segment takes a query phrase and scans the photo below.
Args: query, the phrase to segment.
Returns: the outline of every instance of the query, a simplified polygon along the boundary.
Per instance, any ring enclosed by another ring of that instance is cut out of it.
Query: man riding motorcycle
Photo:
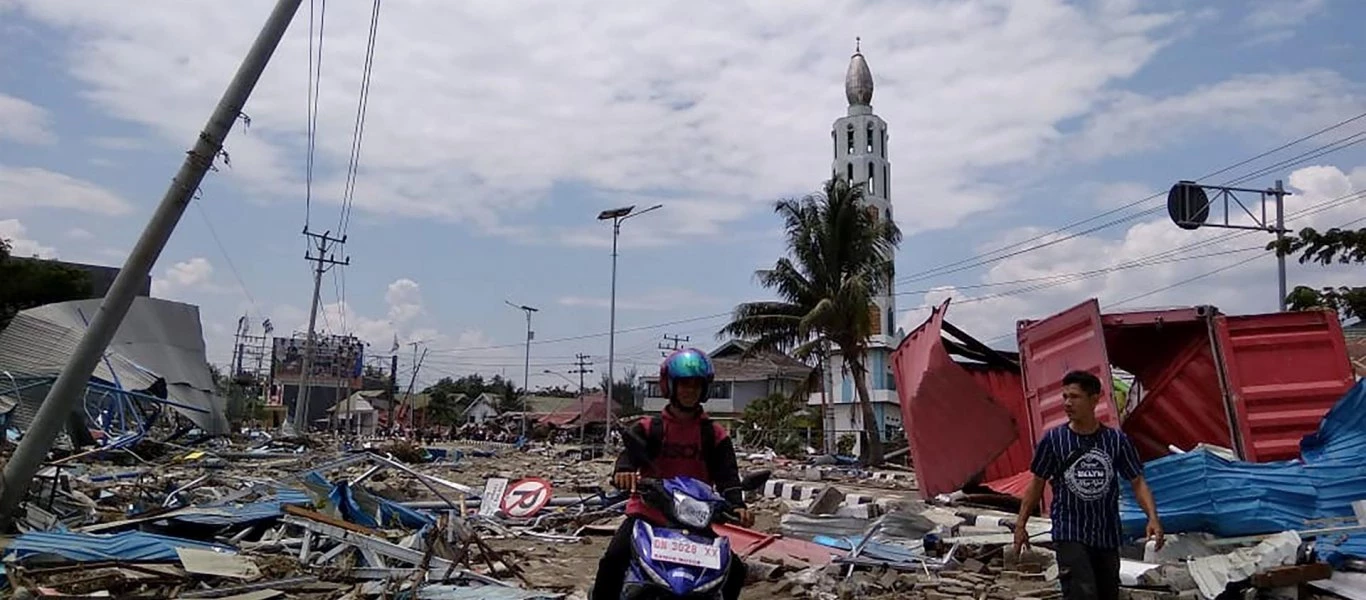
[[[613,480],[616,487],[633,492],[627,506],[627,519],[616,532],[600,560],[591,600],[619,600],[632,554],[631,541],[634,524],[638,518],[659,526],[665,522],[664,515],[644,502],[635,491],[641,477],[656,479],[685,476],[713,485],[733,508],[739,525],[746,527],[753,525],[753,516],[745,506],[733,442],[724,428],[710,420],[703,409],[715,374],[711,361],[705,353],[693,347],[672,352],[661,364],[659,382],[661,392],[670,402],[659,415],[642,419],[631,426],[631,433],[647,441],[649,464],[639,464],[624,450],[617,459]],[[745,582],[748,568],[735,556],[721,594],[727,600],[737,600]]]

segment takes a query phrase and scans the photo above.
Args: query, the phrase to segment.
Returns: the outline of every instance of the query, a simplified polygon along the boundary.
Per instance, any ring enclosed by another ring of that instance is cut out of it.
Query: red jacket
[[[735,508],[743,507],[743,493],[739,486],[738,470],[733,443],[726,430],[702,413],[696,416],[678,415],[668,408],[660,412],[663,424],[663,438],[651,463],[643,466],[635,465],[625,451],[619,456],[615,472],[639,471],[641,477],[663,479],[679,476],[687,476],[713,485]],[[654,524],[662,524],[666,518],[659,511],[647,505],[638,494],[633,494],[627,504],[626,515],[644,518]],[[704,451],[701,427],[704,423],[713,428],[713,446],[709,457]],[[645,417],[631,426],[642,439],[649,439],[651,417]]]

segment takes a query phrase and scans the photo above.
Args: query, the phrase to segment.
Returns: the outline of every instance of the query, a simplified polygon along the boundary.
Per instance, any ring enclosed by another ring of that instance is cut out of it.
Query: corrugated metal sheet
[[[170,400],[203,409],[208,412],[176,410],[210,433],[227,433],[224,401],[216,395],[208,365],[198,308],[192,305],[137,296],[109,346],[108,359],[97,364],[93,377],[106,382],[118,381],[127,390],[147,389],[160,376],[166,380]],[[20,312],[0,335],[0,369],[31,375],[55,375],[61,371],[86,329],[85,319],[93,318],[103,299],[96,299],[49,304]],[[24,401],[15,414],[16,424],[26,428],[37,408],[23,404],[41,404],[42,398],[32,394],[24,394]]]
[[[1361,452],[1366,441],[1366,383],[1359,383],[1335,405],[1323,420],[1316,434],[1305,441],[1304,461],[1285,461],[1262,463],[1226,460],[1204,450],[1168,456],[1145,464],[1146,477],[1153,490],[1164,525],[1169,532],[1204,531],[1227,536],[1259,534],[1305,527],[1308,520],[1352,515],[1351,502],[1366,497],[1366,463]],[[1146,518],[1135,502],[1129,485],[1124,484],[1121,514],[1126,533],[1141,534]]]
[[[232,548],[190,540],[135,531],[128,531],[116,534],[104,535],[69,532],[29,532],[18,537],[9,544],[6,555],[15,557],[21,561],[41,556],[55,556],[78,562],[109,561],[115,560],[152,562],[180,560],[175,548],[190,548],[231,553],[236,552]]]
[[[1232,448],[1231,429],[1212,332],[1214,311],[1213,307],[1196,307],[1175,310],[1112,314],[1103,316],[1108,353],[1114,365],[1137,376],[1143,393],[1141,401],[1124,420],[1123,429],[1133,441],[1144,461],[1167,455],[1169,444],[1188,451],[1203,442]]]
[[[959,490],[1010,446],[1018,436],[1017,426],[1008,409],[995,402],[987,390],[978,385],[974,377],[952,360],[942,343],[942,323],[949,301],[945,301],[924,323],[905,338],[894,353],[892,359],[902,417],[922,494],[930,496]]]
[[[1235,406],[1239,414],[1244,458],[1253,461],[1283,460],[1298,457],[1300,439],[1315,430],[1323,416],[1355,381],[1340,324],[1335,313],[1327,311],[1305,311],[1243,316],[1218,317],[1220,341]]]
[[[1066,373],[1073,370],[1084,370],[1096,375],[1102,381],[1103,395],[1097,407],[1097,415],[1102,423],[1114,427],[1119,425],[1111,391],[1112,375],[1104,338],[1098,300],[1092,299],[1040,321],[1020,323],[1017,334],[1026,401],[1030,411],[1031,443],[1036,443],[1048,429],[1066,423],[1067,419],[1062,407],[1061,380]]]
[[[990,396],[995,402],[1006,409],[1015,421],[1018,436],[986,469],[984,480],[990,481],[1012,476],[1027,470],[1032,459],[1033,449],[1029,425],[1030,416],[1023,389],[1023,381],[1019,372],[985,365],[959,363]]]

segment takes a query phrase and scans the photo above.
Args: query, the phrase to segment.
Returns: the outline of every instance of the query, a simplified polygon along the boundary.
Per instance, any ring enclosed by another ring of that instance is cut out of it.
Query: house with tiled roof
[[[761,352],[747,357],[748,343],[733,339],[709,353],[717,374],[706,407],[709,414],[718,419],[724,420],[738,418],[750,402],[776,393],[794,394],[810,375],[813,368],[785,354],[774,352]],[[642,408],[648,412],[660,411],[668,402],[659,391],[657,371],[642,377],[646,392]]]

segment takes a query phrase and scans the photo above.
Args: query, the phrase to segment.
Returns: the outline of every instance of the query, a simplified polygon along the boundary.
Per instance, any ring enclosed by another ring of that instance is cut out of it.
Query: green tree
[[[809,360],[830,345],[838,350],[855,384],[866,440],[863,459],[872,465],[882,461],[883,447],[866,380],[868,339],[883,316],[873,308],[872,299],[887,289],[894,275],[893,258],[902,236],[894,222],[883,218],[873,209],[864,204],[862,184],[851,185],[840,176],[826,182],[822,193],[776,202],[775,211],[783,220],[788,255],[778,259],[772,268],[756,272],[760,285],[777,293],[778,300],[744,303],[735,308],[731,321],[718,335],[751,340],[748,355],[768,350],[787,352],[799,360]]]
[[[800,457],[807,443],[806,432],[818,427],[817,420],[808,413],[802,397],[796,395],[772,394],[749,402],[744,411],[741,424],[745,444],[771,448],[778,454],[790,457]]]
[[[1305,228],[1295,235],[1269,244],[1268,249],[1274,250],[1281,256],[1299,255],[1298,261],[1302,264],[1314,263],[1325,266],[1336,264],[1366,264],[1366,228],[1356,230],[1333,228],[1321,232],[1312,228]],[[1296,286],[1285,299],[1286,306],[1292,310],[1330,309],[1336,312],[1344,319],[1366,319],[1366,286],[1331,286],[1317,289],[1305,286]]]
[[[87,298],[92,294],[92,284],[87,273],[79,269],[47,261],[23,259],[11,256],[12,242],[0,238],[0,330],[4,329],[18,312],[23,310],[47,304]]]
[[[636,415],[642,412],[636,401],[639,392],[640,380],[637,368],[628,366],[623,372],[623,376],[614,382],[605,372],[600,380],[599,391],[611,390],[610,395],[613,407],[612,412],[614,417],[624,417]]]

